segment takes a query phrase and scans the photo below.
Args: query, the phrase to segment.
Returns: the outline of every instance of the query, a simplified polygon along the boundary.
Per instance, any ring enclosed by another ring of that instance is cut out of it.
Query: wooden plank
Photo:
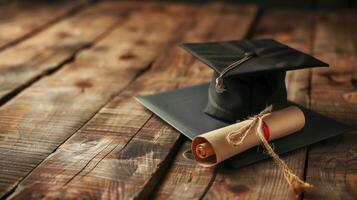
[[[17,96],[11,101],[0,108],[0,192],[1,196],[12,190],[22,179],[69,137],[81,127],[104,105],[114,96],[124,88],[137,76],[150,66],[150,64],[174,34],[181,28],[180,24],[190,13],[185,7],[177,5],[157,5],[142,3],[144,10],[132,14],[127,22],[116,28],[90,50],[82,52],[76,59],[74,63],[67,65],[50,77],[41,80]],[[77,145],[83,148],[93,146],[97,142],[85,141]],[[110,6],[106,12],[117,12],[118,7]],[[25,197],[37,199],[36,193]],[[76,152],[68,158],[76,159]],[[101,142],[104,146],[109,144]],[[125,127],[130,130],[129,126]]]
[[[328,140],[314,145],[309,148],[307,172],[307,180],[315,185],[316,189],[309,192],[303,196],[309,199],[357,199],[357,158],[356,154],[357,130],[357,102],[354,94],[357,94],[357,86],[354,84],[357,76],[357,71],[355,66],[357,65],[357,36],[356,38],[357,29],[355,25],[356,13],[350,12],[324,12],[319,15],[317,19],[317,25],[314,46],[314,55],[331,64],[329,69],[319,69],[313,70],[311,92],[311,107],[315,110],[323,114],[334,118],[353,127],[353,130],[340,137],[334,138]]]
[[[197,165],[197,164],[193,159],[190,149],[191,141],[186,140],[176,156],[172,165],[166,174],[160,185],[157,189],[154,195],[154,199],[176,199],[180,198],[189,199],[200,199],[205,193],[211,182],[215,176],[215,168],[205,168]],[[226,6],[224,13],[220,21],[225,22],[219,24],[212,36],[208,40],[214,41],[221,40],[232,40],[245,37],[249,31],[257,13],[257,7],[252,6],[248,8],[243,8],[238,12],[238,8]],[[196,60],[195,59],[194,67],[190,67],[188,73],[193,79],[180,81],[180,87],[188,86],[194,84],[210,80],[212,75],[212,70],[202,63]]]
[[[207,193],[205,194],[204,199],[235,199],[238,197],[242,199],[257,199],[261,198],[268,199],[294,199],[296,198],[292,191],[289,187],[284,178],[282,173],[272,160],[268,160],[238,169],[230,169],[222,167],[218,169],[216,177]],[[253,34],[253,38],[273,38],[300,50],[310,53],[311,51],[313,25],[312,20],[306,12],[296,11],[273,11],[267,12],[262,18]],[[287,76],[287,80],[288,98],[298,103],[307,105],[309,101],[308,93],[309,77],[309,70],[300,70],[295,72],[289,72]],[[299,177],[304,178],[304,173],[306,153],[306,148],[305,148],[281,156],[287,164]],[[280,19],[290,19],[285,21],[280,21],[280,23],[275,23]]]
[[[130,10],[137,9],[139,3],[106,2],[108,3],[102,3],[84,10],[76,15],[73,16],[50,27],[44,31],[12,47],[5,50],[0,53],[0,105],[4,103],[18,93],[24,88],[31,84],[40,78],[60,68],[62,64],[72,59],[78,51],[89,47],[97,39],[111,29],[114,25],[123,21]]]
[[[328,200],[337,199],[342,199],[351,200],[357,198],[357,175],[356,171],[357,167],[357,158],[356,153],[357,149],[356,145],[357,137],[357,132],[355,130],[345,134],[343,137],[335,138],[313,145],[309,148],[307,172],[306,179],[310,182],[315,185],[315,189],[304,194],[305,199],[319,199],[323,198]]]
[[[1,50],[29,37],[30,36],[56,22],[64,18],[71,13],[77,10],[90,0],[78,0],[76,1],[63,1],[59,2],[39,1],[32,2],[22,1],[12,1],[0,4],[0,50]]]
[[[170,126],[154,117],[149,120],[127,145],[124,149],[122,154],[127,156],[129,159],[132,155],[129,150],[135,149],[141,154],[146,156],[146,161],[148,159],[150,168],[148,170],[146,165],[139,168],[142,174],[138,176],[145,176],[147,173],[158,176],[162,175],[167,172],[166,168],[168,167],[166,162],[171,160],[179,145],[183,136],[181,135]],[[212,33],[204,38],[184,38],[184,41],[196,42],[214,40],[223,40],[227,39],[231,36],[238,37],[243,37],[247,32],[257,12],[257,7],[253,6],[225,6],[216,25],[212,19],[207,19],[203,20],[199,16],[199,25],[206,23],[213,29]],[[206,66],[194,59],[190,65],[186,65],[184,74],[181,76],[176,76],[178,81],[177,85],[174,87],[182,87],[198,83],[205,81],[211,77],[212,71]],[[175,185],[178,194],[182,194],[178,198],[189,198],[190,192],[186,190],[180,190],[179,188],[183,189],[180,184]],[[153,126],[158,127],[152,132],[148,132],[146,129]],[[187,59],[192,57],[185,52],[184,54]],[[195,27],[199,30],[203,31],[204,29],[199,27]],[[153,139],[147,136],[145,136],[149,133]],[[239,27],[239,29],[232,29],[232,27]],[[166,133],[162,130],[171,130]],[[159,155],[166,153],[165,157]],[[166,90],[172,89],[174,88],[166,88]],[[157,148],[158,145],[163,147]],[[182,56],[181,59],[185,59]],[[152,194],[151,197],[155,195]]]
[[[190,149],[191,145],[191,141],[185,138],[184,144],[180,148],[174,159],[172,164],[169,169],[162,181],[160,185],[156,190],[153,196],[153,199],[200,199],[204,195],[206,190],[213,179],[214,179],[216,168],[207,168],[198,166],[194,159]]]
[[[151,71],[147,72],[101,110],[86,125],[32,172],[28,178],[23,181],[19,190],[13,195],[15,198],[35,193],[45,195],[50,195],[57,191],[62,191],[54,194],[55,197],[70,198],[79,195],[85,196],[96,194],[95,198],[113,198],[128,199],[147,196],[150,191],[155,171],[167,156],[168,152],[177,141],[179,135],[156,118],[152,118],[152,114],[134,100],[132,96],[173,88],[177,85],[175,78],[183,76],[193,59],[180,49],[175,47],[160,57],[154,64]],[[187,22],[195,27],[187,26],[179,30],[183,32],[191,28],[184,38],[194,40],[207,37],[214,26],[212,22],[217,21],[219,8],[208,8],[201,9],[192,19],[192,14],[186,18]],[[87,141],[92,141],[94,145],[79,147]],[[52,163],[61,164],[59,168],[54,168]],[[206,20],[199,20],[204,13]],[[65,156],[71,154],[77,156]]]
[[[356,91],[356,86],[355,81],[357,77],[357,70],[355,66],[357,62],[356,50],[357,48],[357,37],[354,35],[357,33],[357,29],[354,25],[356,15],[352,12],[348,13],[340,12],[336,12],[331,14],[325,13],[321,13],[317,19],[317,32],[315,36],[314,51],[314,55],[332,65],[328,68],[317,69],[313,71],[312,83],[311,100],[312,107],[317,111],[332,117],[357,129],[356,118],[357,114],[356,99],[354,94]],[[330,32],[334,29],[334,33]]]
[[[197,165],[194,161],[190,161],[179,153],[158,191],[156,198],[161,199],[171,198],[172,199],[178,198],[180,194],[185,194],[194,199],[235,199],[240,198],[244,199],[265,197],[275,199],[284,199],[293,197],[281,173],[276,167],[272,161],[267,161],[255,164],[239,169],[230,169],[221,165],[214,169],[203,168]],[[257,26],[253,33],[255,38],[273,38],[309,53],[311,44],[311,21],[301,18],[306,15],[300,12],[274,11],[270,11],[265,14]],[[305,104],[307,101],[307,90],[301,89],[307,84],[308,78],[302,76],[310,74],[299,72],[299,76],[294,74],[297,72],[289,72],[288,79],[289,98]],[[303,176],[305,155],[305,148],[284,156],[283,157],[291,168],[301,176]],[[284,23],[275,23],[278,19],[286,18],[290,19]],[[186,141],[185,147],[181,148],[181,152],[185,151],[190,144]],[[177,189],[176,185],[181,185],[180,190]],[[292,92],[299,95],[291,95]]]

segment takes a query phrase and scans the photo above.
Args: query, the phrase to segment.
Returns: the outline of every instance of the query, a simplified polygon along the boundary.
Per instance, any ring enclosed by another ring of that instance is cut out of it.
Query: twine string
[[[297,176],[296,176],[283,160],[277,155],[264,136],[262,129],[263,123],[263,119],[272,112],[272,106],[268,106],[268,107],[258,114],[249,118],[251,121],[241,128],[237,130],[228,133],[227,138],[228,143],[236,147],[243,143],[248,134],[252,132],[253,127],[257,126],[256,127],[255,133],[261,141],[269,156],[271,156],[276,164],[283,173],[284,177],[289,185],[293,190],[295,194],[299,194],[304,191],[313,188],[313,185],[303,181]]]

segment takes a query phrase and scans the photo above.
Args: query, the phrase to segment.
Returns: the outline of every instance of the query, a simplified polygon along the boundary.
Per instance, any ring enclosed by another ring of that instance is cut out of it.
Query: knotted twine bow
[[[261,141],[268,154],[270,155],[283,173],[284,177],[290,186],[293,190],[295,194],[299,194],[305,190],[313,188],[313,185],[303,181],[291,171],[291,170],[281,158],[277,155],[269,144],[267,140],[264,136],[262,129],[263,123],[263,118],[270,114],[272,111],[272,105],[266,108],[257,115],[250,117],[251,122],[246,124],[246,125],[235,131],[229,132],[226,138],[229,144],[234,146],[238,146],[242,144],[247,135],[250,133],[254,126],[256,126],[255,132],[258,137]]]

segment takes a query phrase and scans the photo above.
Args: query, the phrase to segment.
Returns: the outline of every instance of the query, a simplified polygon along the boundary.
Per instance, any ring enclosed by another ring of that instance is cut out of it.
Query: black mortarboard
[[[327,66],[329,65],[313,57],[271,39],[265,39],[261,40],[247,40],[203,43],[186,43],[181,46],[212,68],[215,72],[212,79],[209,90],[209,100],[205,110],[206,113],[212,116],[225,121],[235,121],[250,115],[257,114],[268,105],[272,105],[278,109],[284,106],[286,103],[287,96],[285,84],[285,75],[287,70],[291,70],[319,66]]]
[[[274,40],[264,40],[247,40],[220,42],[198,43],[188,43],[181,45],[192,54],[211,67],[215,72],[211,82],[176,90],[137,98],[137,100],[161,118],[186,136],[191,139],[200,134],[220,128],[259,112],[272,103],[276,109],[293,103],[286,100],[285,74],[287,70],[291,70],[319,66],[328,66],[327,64],[313,57],[282,44]],[[296,133],[274,141],[275,151],[279,154],[293,150],[342,133],[346,130],[345,126],[339,123],[300,106],[305,115],[306,123],[304,128]],[[263,159],[268,156],[255,148],[240,154],[230,159],[229,163],[237,168]]]

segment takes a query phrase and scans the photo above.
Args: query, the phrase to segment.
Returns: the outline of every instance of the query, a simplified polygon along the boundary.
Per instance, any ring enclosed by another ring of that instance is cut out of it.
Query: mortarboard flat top
[[[258,40],[247,40],[231,41],[217,42],[195,43],[185,43],[180,45],[186,50],[213,69],[218,73],[220,73],[228,66],[239,59],[243,58],[246,53],[252,53],[255,57],[247,61],[240,65],[229,73],[229,75],[245,75],[276,71],[283,71],[322,66],[327,66],[329,65],[309,55],[299,51],[272,39],[260,39]]]

